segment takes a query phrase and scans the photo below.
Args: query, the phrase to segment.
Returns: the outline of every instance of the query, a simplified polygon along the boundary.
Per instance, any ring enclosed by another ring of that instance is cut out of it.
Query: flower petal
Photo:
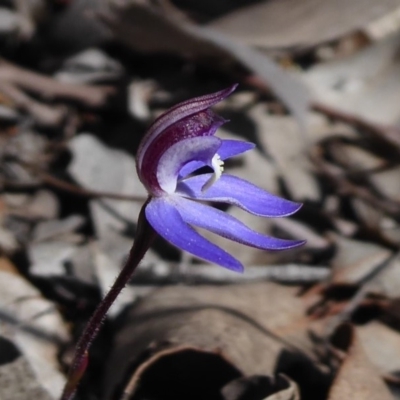
[[[190,138],[213,137],[216,131],[225,121],[224,119],[215,114],[212,110],[208,109],[180,120],[158,135],[147,149],[143,157],[141,168],[137,170],[141,181],[152,195],[159,195],[163,193],[157,178],[157,171],[160,171],[159,164],[160,160],[167,151],[176,144]]]
[[[222,140],[221,146],[218,150],[218,153],[222,161],[232,157],[238,155],[254,148],[256,144],[249,142],[238,140]],[[182,178],[186,176],[200,168],[208,165],[200,161],[192,161],[184,166],[180,171],[179,178]]]
[[[237,260],[229,254],[200,235],[192,228],[184,222],[180,214],[169,200],[168,197],[160,197],[158,198],[153,198],[146,207],[145,212],[147,220],[158,233],[165,239],[177,247],[182,249],[200,258],[238,272],[243,272],[243,265]]]
[[[176,207],[186,223],[205,229],[228,239],[256,248],[272,250],[281,250],[288,249],[302,245],[305,241],[286,240],[272,237],[254,231],[232,216],[224,212],[209,206],[187,199],[180,197],[174,199],[177,205]]]
[[[172,193],[175,191],[179,172],[185,164],[193,160],[199,161],[205,164],[209,163],[221,145],[221,139],[214,136],[210,136],[208,137],[197,137],[181,140],[170,147],[160,158],[157,168],[157,180],[160,187],[163,190],[167,193]]]
[[[293,214],[301,208],[301,204],[286,200],[272,194],[240,178],[227,174],[223,174],[220,179],[213,184],[208,190],[202,192],[202,187],[210,178],[211,174],[202,174],[204,175],[195,176],[178,183],[176,192],[182,196],[202,200],[221,202],[235,205],[255,215],[266,217],[283,217]]]
[[[173,124],[189,116],[208,109],[212,106],[221,101],[231,94],[236,89],[237,83],[225,89],[211,94],[204,95],[182,102],[171,108],[155,120],[148,130],[145,136],[142,140],[137,153],[137,160],[138,170],[140,170],[144,155],[150,145],[158,135],[167,129]]]

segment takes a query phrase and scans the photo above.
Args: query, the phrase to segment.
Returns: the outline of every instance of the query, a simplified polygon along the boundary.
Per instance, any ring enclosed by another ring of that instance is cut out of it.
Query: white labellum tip
[[[215,154],[212,159],[211,162],[211,167],[213,168],[214,172],[213,174],[207,182],[202,186],[201,191],[204,192],[210,188],[221,176],[224,169],[224,163],[220,158],[219,154]]]

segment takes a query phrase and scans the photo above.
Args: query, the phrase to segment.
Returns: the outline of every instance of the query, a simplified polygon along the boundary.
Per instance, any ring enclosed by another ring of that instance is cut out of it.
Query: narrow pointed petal
[[[255,144],[250,142],[247,142],[239,140],[222,140],[222,143],[220,149],[218,150],[218,154],[219,154],[221,159],[224,160],[229,158],[240,154],[255,148]]]
[[[189,178],[179,183],[177,189],[177,194],[194,199],[226,203],[235,205],[255,215],[266,217],[283,217],[293,214],[301,208],[300,204],[283,199],[268,192],[244,180],[228,174],[223,174],[220,179],[216,182],[206,191],[202,193],[202,187],[210,178],[211,174],[205,174]]]
[[[254,148],[255,144],[254,143],[237,140],[223,140],[221,146],[218,150],[218,153],[222,161],[232,157],[238,155]],[[200,161],[192,161],[184,166],[180,171],[179,177],[182,178],[190,174],[198,169],[207,165]]]
[[[207,109],[221,101],[231,94],[236,89],[237,83],[225,89],[211,94],[205,95],[188,100],[178,104],[170,109],[155,120],[148,130],[139,147],[137,154],[137,161],[138,169],[141,168],[143,157],[151,143],[163,132],[178,121]]]
[[[286,240],[272,237],[262,234],[252,230],[235,218],[228,214],[219,210],[192,200],[176,197],[177,208],[183,219],[187,223],[210,231],[221,236],[236,242],[256,248],[270,250],[282,250],[297,247],[305,243],[305,241]]]
[[[229,254],[200,235],[183,220],[180,214],[172,203],[165,197],[153,198],[147,206],[145,210],[146,217],[148,221],[157,232],[165,239],[172,244],[200,258],[238,272],[243,272],[243,265],[237,260]]]
[[[157,169],[157,180],[161,189],[167,193],[172,193],[175,191],[179,172],[185,164],[193,160],[199,161],[205,164],[209,164],[221,145],[222,140],[214,136],[208,137],[198,137],[186,139],[176,143],[169,148],[161,157]]]

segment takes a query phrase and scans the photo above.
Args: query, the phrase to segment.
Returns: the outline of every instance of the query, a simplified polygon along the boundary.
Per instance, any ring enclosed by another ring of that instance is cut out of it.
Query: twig
[[[144,202],[147,198],[147,196],[136,196],[121,194],[110,192],[97,191],[84,188],[69,182],[59,179],[44,171],[39,168],[31,163],[24,161],[20,159],[17,159],[18,163],[22,166],[28,169],[33,173],[37,175],[40,180],[44,183],[48,185],[61,190],[66,191],[79,196],[87,198],[107,198],[116,200],[129,201],[137,201]],[[4,182],[4,184],[9,184],[9,182]]]
[[[365,130],[379,140],[383,140],[387,143],[394,145],[398,152],[400,152],[400,131],[398,128],[391,126],[386,126],[370,122],[356,115],[344,112],[317,102],[312,103],[312,109],[325,115],[332,119],[347,123],[354,126]]]
[[[15,329],[20,331],[25,332],[43,341],[56,344],[60,346],[66,344],[66,340],[62,337],[55,333],[47,332],[43,329],[30,322],[32,321],[22,321],[14,314],[0,309],[0,320],[3,324],[6,323],[11,325]]]
[[[139,196],[127,195],[110,192],[97,191],[86,189],[82,187],[55,177],[28,164],[21,162],[25,167],[32,170],[37,175],[41,182],[59,190],[65,191],[78,196],[90,199],[105,198],[124,201],[133,201],[144,202],[147,197],[143,196]],[[4,180],[1,180],[0,183],[3,188],[8,189],[26,189],[35,188],[41,183],[21,183]]]
[[[225,284],[255,282],[263,280],[277,281],[278,282],[295,284],[313,283],[327,280],[331,273],[331,268],[323,266],[314,266],[294,264],[247,266],[244,274],[235,274],[228,270],[209,265],[194,265],[182,271],[177,264],[170,263],[157,263],[153,265],[146,265],[136,271],[134,285],[140,285],[147,284],[156,285],[173,284],[179,282],[187,281],[198,284]]]
[[[311,109],[324,115],[334,120],[340,121],[362,129],[377,139],[393,146],[400,154],[400,129],[396,127],[377,124],[364,119],[354,114],[347,113],[319,102],[311,102]],[[248,75],[243,80],[243,76],[240,78],[247,84],[261,91],[270,93],[271,91],[268,85],[261,78],[256,75]]]
[[[400,256],[400,251],[393,254],[386,259],[380,263],[368,274],[359,282],[360,287],[344,309],[340,313],[335,316],[328,326],[328,330],[332,332],[342,323],[349,320],[351,316],[359,306],[364,300],[369,292],[371,285],[377,277],[383,273],[392,263],[396,259]]]
[[[46,126],[58,126],[66,116],[66,107],[52,107],[48,105],[42,104],[31,98],[17,87],[10,83],[0,79],[0,92],[6,97],[11,100],[17,108],[30,114],[32,117],[38,124]]]
[[[0,81],[6,82],[20,87],[26,90],[31,91],[40,95],[44,98],[66,98],[75,100],[85,104],[91,107],[100,107],[104,105],[108,96],[116,90],[111,87],[88,85],[78,85],[62,83],[52,78],[24,69],[4,60],[0,60]]]
[[[44,184],[45,183],[53,187],[61,190],[66,191],[79,196],[89,198],[105,198],[117,200],[128,201],[137,201],[144,202],[147,197],[143,196],[136,196],[120,194],[111,192],[107,192],[97,191],[86,189],[74,184],[64,181],[44,172],[37,173]]]
[[[331,180],[340,194],[357,197],[365,201],[374,207],[378,208],[389,214],[400,214],[400,205],[398,202],[390,200],[380,199],[376,197],[369,191],[366,188],[358,186],[347,180],[343,173],[342,175],[339,169],[332,165],[331,165],[324,161],[320,155],[320,150],[317,146],[309,152],[310,158],[317,167],[319,172],[321,172]]]

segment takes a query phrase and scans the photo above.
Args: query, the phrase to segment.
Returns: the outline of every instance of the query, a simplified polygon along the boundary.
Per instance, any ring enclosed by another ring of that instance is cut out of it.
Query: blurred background
[[[147,196],[135,171],[135,153],[148,125],[165,110],[183,100],[239,83],[238,89],[214,110],[230,121],[217,132],[220,137],[253,141],[258,148],[226,162],[226,170],[278,195],[305,204],[298,214],[286,219],[257,218],[232,206],[223,209],[259,232],[290,239],[307,239],[307,245],[290,251],[268,252],[241,246],[205,232],[201,232],[240,260],[246,267],[243,276],[205,263],[157,238],[132,280],[114,305],[92,351],[90,366],[76,397],[80,399],[161,400],[202,399],[213,400],[370,400],[400,398],[400,57],[400,0],[64,0],[0,0],[0,396],[1,400],[58,399],[77,339],[87,320],[116,277],[134,240],[138,213]]]

